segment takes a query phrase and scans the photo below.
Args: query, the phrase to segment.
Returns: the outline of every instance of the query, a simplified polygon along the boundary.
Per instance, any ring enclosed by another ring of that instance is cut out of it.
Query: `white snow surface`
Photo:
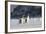
[[[10,28],[13,29],[19,29],[30,28],[38,28],[42,26],[42,18],[41,17],[39,18],[30,18],[28,23],[20,24],[19,23],[19,19],[11,19],[10,22]]]

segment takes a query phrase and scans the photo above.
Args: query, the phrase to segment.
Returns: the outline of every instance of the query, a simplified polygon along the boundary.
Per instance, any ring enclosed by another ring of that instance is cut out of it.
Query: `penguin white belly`
[[[25,22],[25,19],[23,17],[22,19],[22,24],[26,23]]]
[[[29,17],[27,17],[27,24],[29,21]]]

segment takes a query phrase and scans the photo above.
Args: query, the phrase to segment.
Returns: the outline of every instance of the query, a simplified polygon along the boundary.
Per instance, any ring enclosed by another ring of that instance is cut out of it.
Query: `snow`
[[[28,23],[20,24],[19,23],[19,19],[11,19],[10,22],[10,28],[13,29],[19,29],[30,28],[36,28],[41,27],[42,22],[42,18],[41,17],[39,18],[30,18]]]

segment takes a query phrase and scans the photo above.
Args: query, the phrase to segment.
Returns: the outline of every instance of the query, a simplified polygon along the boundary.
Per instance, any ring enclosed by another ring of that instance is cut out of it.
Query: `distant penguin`
[[[29,21],[29,15],[28,13],[27,20],[27,24]]]
[[[20,17],[19,22],[20,25],[22,22]]]

